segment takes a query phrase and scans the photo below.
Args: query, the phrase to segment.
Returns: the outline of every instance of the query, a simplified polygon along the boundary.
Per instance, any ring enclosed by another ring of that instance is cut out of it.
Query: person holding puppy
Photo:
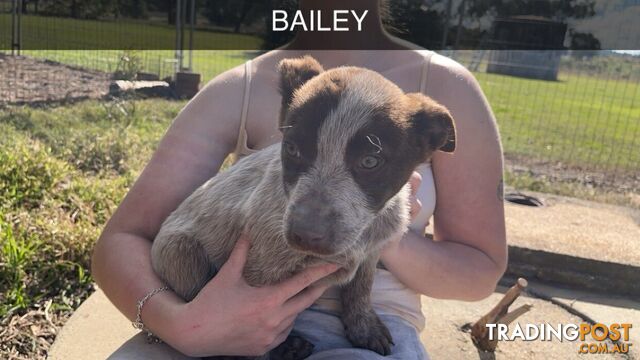
[[[304,51],[305,43],[319,44],[317,33],[301,32],[285,48],[266,53],[213,79],[179,114],[167,132],[149,163],[105,228],[96,246],[93,261],[93,275],[110,300],[132,321],[140,321],[165,343],[146,345],[142,335],[133,338],[112,355],[112,359],[201,357],[220,355],[257,356],[269,351],[285,340],[293,329],[315,339],[316,351],[311,358],[375,359],[381,356],[368,350],[352,348],[341,334],[341,324],[330,310],[335,299],[334,290],[317,285],[317,281],[337,270],[334,265],[323,265],[309,268],[280,284],[256,288],[250,286],[241,278],[250,240],[239,240],[228,261],[192,301],[186,302],[165,287],[151,267],[150,247],[163,221],[190,193],[215,174],[229,154],[247,155],[279,141],[278,118],[281,97],[277,92],[276,66],[282,59],[311,55],[326,69],[347,65],[364,67],[378,72],[407,92],[422,92],[448,108],[456,122],[456,150],[453,154],[435,153],[431,163],[419,166],[411,181],[414,194],[411,229],[400,238],[392,240],[382,253],[382,268],[377,271],[371,296],[374,306],[391,332],[395,342],[390,359],[424,359],[427,355],[417,336],[425,323],[420,310],[420,294],[432,297],[473,301],[484,298],[493,292],[506,267],[506,242],[502,196],[502,152],[494,117],[476,81],[468,71],[450,59],[397,40],[386,33],[381,23],[378,0],[349,1],[349,7],[360,13],[365,9],[370,10],[362,25],[366,32],[324,32],[322,40],[333,48],[353,49],[349,51],[324,50]],[[300,8],[337,8],[337,0],[316,4],[311,0],[300,0]],[[424,237],[424,229],[433,215],[434,239]],[[144,300],[144,311],[137,313],[139,300]],[[359,50],[381,47],[393,51]]]

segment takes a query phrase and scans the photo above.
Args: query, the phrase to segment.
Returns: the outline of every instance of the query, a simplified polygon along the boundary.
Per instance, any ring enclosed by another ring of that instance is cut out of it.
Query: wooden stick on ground
[[[493,340],[489,340],[489,330],[486,325],[499,323],[508,324],[515,320],[516,318],[530,310],[533,305],[524,305],[508,313],[509,308],[520,295],[523,289],[527,287],[528,284],[525,278],[519,278],[514,286],[512,286],[494,308],[472,325],[471,332],[472,339],[475,345],[481,350],[491,352],[495,351],[497,344],[497,338],[494,330]]]

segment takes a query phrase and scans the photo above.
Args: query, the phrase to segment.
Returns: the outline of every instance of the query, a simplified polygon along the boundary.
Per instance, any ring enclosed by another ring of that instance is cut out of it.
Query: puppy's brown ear
[[[411,128],[416,137],[416,144],[422,153],[426,154],[437,150],[450,153],[454,152],[456,145],[456,135],[455,124],[453,118],[447,109],[442,105],[422,94],[418,93],[412,93],[406,95],[408,99],[408,105],[411,113],[410,118]]]
[[[284,119],[286,112],[290,105],[296,90],[309,80],[324,71],[324,70],[317,60],[310,56],[306,55],[306,56],[299,58],[282,59],[278,65],[278,71],[280,75],[280,90],[282,97],[281,120],[281,124]]]

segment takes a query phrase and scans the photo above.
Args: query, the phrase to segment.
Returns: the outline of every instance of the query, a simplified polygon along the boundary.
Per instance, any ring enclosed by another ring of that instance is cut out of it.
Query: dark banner
[[[257,0],[0,0],[0,50],[118,49],[157,50],[185,49],[204,50],[270,50],[287,44],[298,35],[297,48],[322,49],[391,49],[397,46],[382,37],[365,37],[382,29],[386,34],[421,47],[437,50],[449,49],[460,50],[495,49],[526,50],[640,50],[640,1],[636,0],[361,0],[352,1],[322,0],[279,1]]]

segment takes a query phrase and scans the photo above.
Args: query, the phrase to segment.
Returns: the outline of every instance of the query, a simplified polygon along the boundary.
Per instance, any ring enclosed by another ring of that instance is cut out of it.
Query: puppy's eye
[[[382,160],[382,159],[376,156],[371,155],[367,155],[362,158],[360,162],[360,166],[365,169],[369,170],[373,169],[377,167],[381,164]]]
[[[300,156],[300,153],[298,148],[295,144],[288,142],[284,142],[283,145],[286,154],[292,157],[296,157],[296,158]]]

